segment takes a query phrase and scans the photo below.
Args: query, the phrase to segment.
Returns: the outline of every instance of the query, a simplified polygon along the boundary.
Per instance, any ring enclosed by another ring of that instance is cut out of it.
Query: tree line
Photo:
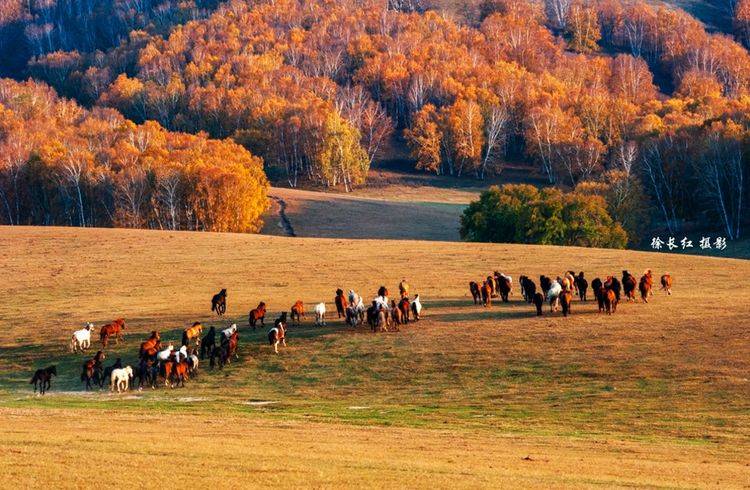
[[[257,232],[262,224],[261,216],[267,207],[267,182],[261,160],[233,141],[209,139],[203,132],[195,135],[167,131],[156,122],[133,123],[112,109],[100,108],[86,110],[73,101],[59,98],[49,86],[31,81],[21,83],[0,79],[0,223],[16,225],[26,224],[84,226],[110,226],[175,230],[193,230],[243,232]]]
[[[635,190],[661,224],[674,233],[688,221],[705,227],[719,222],[729,238],[739,237],[747,207],[744,186],[747,176],[747,99],[750,86],[750,53],[741,45],[744,1],[732,6],[738,36],[708,32],[699,21],[680,9],[638,1],[600,0],[485,0],[467,7],[468,15],[457,20],[432,9],[427,1],[343,0],[281,0],[253,2],[230,0],[194,20],[173,23],[166,37],[148,29],[130,31],[107,50],[66,49],[41,53],[29,62],[28,72],[87,105],[115,108],[135,122],[153,120],[172,130],[194,133],[204,131],[215,138],[231,138],[262,158],[268,174],[295,186],[302,182],[351,189],[365,181],[370,164],[380,156],[393,133],[406,143],[418,169],[439,174],[480,178],[501,173],[506,160],[532,161],[552,185],[570,190],[583,183],[606,183],[615,174],[622,189]],[[626,227],[631,240],[637,240],[639,215],[615,216]],[[615,191],[606,191],[609,208],[625,214]]]

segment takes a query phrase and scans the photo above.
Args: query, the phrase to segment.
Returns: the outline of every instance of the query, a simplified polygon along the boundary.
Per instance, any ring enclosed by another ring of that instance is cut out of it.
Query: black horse
[[[36,393],[38,387],[41,394],[44,395],[47,390],[51,388],[51,380],[52,376],[57,376],[57,370],[55,365],[42,369],[38,369],[33,376],[29,384],[34,384],[34,393]]]
[[[212,297],[212,311],[215,311],[219,316],[223,316],[226,311],[226,302],[227,290],[223,288],[220,292]]]
[[[118,357],[112,365],[104,368],[103,372],[99,380],[99,387],[103,387],[106,381],[111,378],[111,374],[114,369],[122,369],[122,365],[121,358]]]
[[[207,356],[211,355],[216,344],[216,334],[215,327],[211,326],[207,334],[202,338],[200,346],[200,359],[203,360]]]
[[[158,374],[158,363],[152,358],[142,358],[134,373],[134,379],[138,379],[137,385],[139,389],[143,388],[144,384],[150,385],[152,389],[156,387]]]

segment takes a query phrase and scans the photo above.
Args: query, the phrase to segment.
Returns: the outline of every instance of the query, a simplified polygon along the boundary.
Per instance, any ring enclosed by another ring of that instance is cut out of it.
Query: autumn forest
[[[9,0],[0,7],[0,83],[0,224],[53,224],[257,232],[266,207],[269,179],[292,187],[312,186],[349,191],[366,183],[369,168],[400,144],[417,171],[479,181],[500,176],[507,162],[526,163],[562,192],[600,196],[611,218],[634,241],[652,227],[676,233],[686,226],[716,230],[732,240],[741,237],[747,209],[746,188],[750,155],[750,0],[726,3],[734,24],[724,32],[710,30],[687,12],[667,5],[609,0],[487,0],[447,6],[416,0],[228,0]]]

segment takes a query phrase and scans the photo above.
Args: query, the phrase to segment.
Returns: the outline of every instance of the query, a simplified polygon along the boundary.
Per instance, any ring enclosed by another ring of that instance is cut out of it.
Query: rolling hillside
[[[0,268],[6,273],[0,289],[0,443],[0,475],[25,485],[142,485],[190,466],[193,482],[231,486],[251,478],[260,485],[470,487],[508,485],[529,487],[606,486],[702,486],[741,487],[750,483],[746,456],[750,439],[748,320],[742,308],[750,294],[738,286],[750,272],[746,261],[626,251],[438,242],[290,238],[226,234],[57,228],[0,228]],[[68,334],[86,320],[101,325],[118,315],[127,318],[126,342],[108,350],[107,365],[116,357],[133,364],[138,343],[154,328],[167,340],[177,340],[181,329],[195,320],[219,327],[235,321],[241,326],[240,359],[219,373],[206,368],[184,388],[147,390],[114,397],[106,391],[84,394],[78,376],[83,356],[66,353]],[[573,302],[573,315],[565,319],[558,313],[537,318],[516,292],[509,303],[487,309],[472,305],[465,285],[496,269],[517,275],[557,274],[569,268],[585,270],[589,278],[628,269],[639,275],[646,267],[675,276],[674,296],[658,292],[648,304],[622,304],[614,316],[599,315],[594,304]],[[381,283],[394,288],[404,275],[425,303],[424,320],[391,333],[373,334],[367,329],[351,329],[331,315],[327,327],[313,327],[310,318],[289,332],[289,346],[276,357],[268,347],[264,329],[254,332],[246,326],[246,311],[262,299],[269,304],[268,322],[299,298],[310,308],[320,300],[331,304],[335,288],[354,288],[368,298]],[[33,369],[56,362],[61,372],[48,397],[34,397],[27,382]],[[227,319],[211,317],[208,300],[221,287],[229,288]],[[29,460],[41,450],[53,455],[40,468]],[[110,455],[123,456],[119,465],[104,462]],[[711,288],[693,287],[697,278]],[[92,466],[74,465],[84,457]]]

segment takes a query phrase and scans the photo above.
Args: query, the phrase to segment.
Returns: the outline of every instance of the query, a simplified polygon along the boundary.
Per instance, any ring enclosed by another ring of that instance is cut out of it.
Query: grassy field
[[[750,345],[747,341],[750,323],[744,310],[750,291],[743,289],[750,263],[741,260],[609,250],[411,241],[315,239],[204,233],[0,227],[0,332],[0,475],[23,486],[148,485],[156,475],[179,475],[189,468],[191,481],[223,487],[244,483],[320,486],[439,487],[513,486],[536,487],[586,486],[745,487],[750,485]],[[196,320],[221,327],[235,320],[241,325],[240,360],[219,373],[205,370],[185,388],[151,390],[116,396],[105,391],[84,394],[78,376],[83,356],[65,352],[69,333],[86,320],[100,325],[120,315],[127,319],[126,341],[107,353],[134,364],[138,343],[154,328],[176,341],[181,328]],[[510,303],[486,309],[472,305],[465,284],[495,270],[517,275],[557,274],[568,268],[585,270],[590,278],[627,269],[640,274],[646,267],[675,276],[675,295],[656,294],[649,304],[624,304],[612,318],[596,313],[594,305],[575,302],[569,319],[556,314],[537,318],[515,293]],[[381,283],[393,289],[404,275],[426,304],[425,319],[393,333],[375,334],[330,319],[328,327],[313,327],[310,320],[289,332],[289,346],[276,357],[264,340],[265,332],[246,328],[246,312],[262,299],[270,305],[269,320],[296,301],[332,303],[335,288],[354,288],[369,298]],[[34,397],[27,382],[35,368],[57,363],[60,373],[49,396]],[[227,319],[210,316],[210,296],[224,286],[229,290]],[[31,461],[41,453],[49,456],[41,466]]]
[[[455,189],[446,189],[441,198],[428,200],[427,196],[436,194],[435,188],[398,185],[377,189],[369,188],[352,195],[283,188],[272,188],[269,193],[272,198],[281,199],[286,203],[286,213],[296,235],[302,237],[337,238],[367,238],[454,241],[459,240],[459,220],[466,203],[478,196],[478,192]],[[279,225],[279,204],[275,201],[266,217],[263,233],[273,235],[284,235],[288,233]]]

